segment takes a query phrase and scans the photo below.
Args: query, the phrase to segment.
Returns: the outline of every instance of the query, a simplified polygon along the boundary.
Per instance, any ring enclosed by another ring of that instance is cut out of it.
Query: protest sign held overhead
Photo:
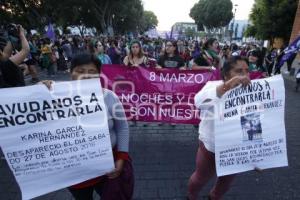
[[[111,171],[114,167],[111,145],[110,136],[108,129],[106,109],[104,102],[103,95],[99,79],[92,79],[88,80],[76,81],[53,84],[53,90],[49,91],[44,85],[31,86],[24,88],[2,89],[0,93],[2,100],[0,108],[0,144],[8,164],[14,175],[20,187],[22,194],[22,199],[29,199],[54,191],[100,176]]]
[[[284,83],[281,76],[273,76],[275,77],[251,81],[251,84],[246,87],[238,87],[231,90],[224,94],[217,105],[218,115],[215,124],[215,156],[217,175],[222,176],[252,170],[256,168],[263,169],[288,166],[284,117],[285,95]]]

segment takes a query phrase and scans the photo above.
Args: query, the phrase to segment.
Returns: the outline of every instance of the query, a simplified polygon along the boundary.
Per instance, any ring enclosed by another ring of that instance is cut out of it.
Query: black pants
[[[120,176],[114,179],[109,179],[105,176],[102,176],[100,181],[98,184],[88,187],[80,189],[68,188],[71,193],[76,200],[93,200],[93,192],[95,191],[101,198],[101,200],[131,200],[132,198],[134,187],[134,180],[133,169],[132,165],[130,161],[125,161],[124,165],[123,170]]]
[[[277,66],[275,66],[275,70],[274,74],[276,75],[281,73],[281,66],[280,68],[277,64]]]
[[[273,69],[274,63],[274,62],[267,65],[268,75],[271,76]]]
[[[251,142],[253,139],[254,131],[250,130],[246,132],[248,133],[248,138]]]
[[[93,194],[94,190],[98,193],[99,197],[101,194],[100,187],[97,185],[96,185],[92,187],[88,187],[80,189],[73,189],[69,188],[69,190],[72,194],[75,199],[78,200],[93,200]]]
[[[296,90],[297,92],[300,86],[300,78],[296,78],[296,88],[295,88]]]
[[[295,52],[287,61],[287,65],[288,71],[290,71],[292,66],[292,64],[295,59],[297,55]]]

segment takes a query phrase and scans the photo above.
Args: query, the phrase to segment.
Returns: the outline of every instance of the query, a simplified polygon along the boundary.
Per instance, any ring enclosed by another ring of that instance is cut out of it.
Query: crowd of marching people
[[[100,60],[102,64],[119,64],[134,67],[140,66],[143,67],[169,68],[177,68],[181,70],[209,70],[220,69],[225,61],[234,56],[240,56],[248,59],[250,72],[257,71],[265,73],[265,77],[281,73],[281,69],[280,60],[284,54],[282,49],[272,49],[268,50],[255,44],[243,44],[241,47],[234,43],[228,44],[224,43],[220,44],[218,40],[213,38],[206,38],[199,41],[195,40],[178,40],[155,38],[157,39],[150,38],[146,36],[142,36],[136,39],[124,36],[112,37],[101,36],[97,37],[85,36],[85,37],[65,35],[66,36],[59,36],[54,40],[36,35],[27,34],[27,39],[29,46],[29,53],[22,63],[17,63],[25,76],[30,75],[32,83],[39,82],[38,72],[43,69],[49,77],[53,77],[57,72],[69,70],[72,57],[78,53],[87,51],[95,55]],[[287,62],[289,72],[296,56],[296,52]],[[12,44],[16,44],[11,51],[17,52],[21,45],[11,41]],[[4,35],[1,40],[5,40]]]
[[[198,40],[175,40],[158,38],[154,39],[146,36],[142,36],[137,39],[133,39],[125,36],[113,37],[95,37],[87,36],[83,37],[77,36],[60,36],[54,41],[46,37],[40,37],[36,35],[27,34],[27,38],[29,46],[29,53],[22,63],[18,64],[24,75],[32,77],[31,82],[35,83],[39,81],[38,72],[43,69],[49,77],[53,77],[57,72],[69,70],[72,57],[78,53],[87,51],[95,55],[100,60],[102,64],[119,64],[127,66],[136,67],[177,68],[181,70],[209,70],[220,69],[225,61],[234,56],[240,56],[248,59],[250,72],[257,71],[265,73],[265,77],[281,73],[281,69],[280,60],[283,55],[283,49],[267,49],[254,44],[243,44],[241,47],[234,43],[228,44],[224,43],[220,44],[218,40],[213,38]],[[291,71],[291,66],[296,56],[296,52],[287,62],[288,70]]]
[[[33,84],[39,82],[39,71],[45,71],[49,79],[53,79],[57,72],[69,72],[73,80],[78,80],[87,75],[100,75],[102,64],[124,65],[130,67],[151,67],[160,70],[164,68],[169,68],[181,70],[199,70],[212,71],[218,69],[222,69],[224,79],[214,84],[207,84],[199,95],[203,101],[195,102],[197,107],[209,110],[206,104],[220,97],[226,92],[240,84],[245,85],[251,83],[247,72],[262,72],[265,77],[280,73],[280,60],[283,55],[282,50],[273,49],[269,51],[254,44],[247,44],[240,46],[234,43],[221,45],[217,39],[213,38],[204,39],[199,41],[191,40],[152,39],[144,36],[136,39],[130,39],[124,36],[116,37],[96,37],[60,36],[54,42],[47,38],[42,38],[32,35],[25,35],[25,30],[20,26],[16,26],[14,34],[10,33],[0,35],[0,80],[1,88],[23,86],[25,85],[24,76],[31,75]],[[109,117],[109,130],[111,137],[116,169],[106,175],[73,186],[68,189],[76,199],[92,199],[94,190],[105,200],[126,200],[132,198],[134,182],[131,159],[128,153],[129,147],[129,133],[128,124],[124,112],[114,113],[113,104],[121,105],[119,99],[112,91],[104,90],[107,94],[104,99]],[[202,187],[215,173],[214,154],[214,132],[212,128],[213,121],[204,117],[199,127],[201,134],[199,138],[199,147],[196,162],[196,169],[190,179],[188,186],[188,199],[197,199],[198,194]],[[210,199],[220,199],[230,187],[235,175],[219,177],[209,196]],[[288,69],[291,70],[291,65],[296,56],[288,62]],[[52,81],[43,81],[46,86],[51,87]],[[11,40],[11,36],[17,38],[17,42]]]

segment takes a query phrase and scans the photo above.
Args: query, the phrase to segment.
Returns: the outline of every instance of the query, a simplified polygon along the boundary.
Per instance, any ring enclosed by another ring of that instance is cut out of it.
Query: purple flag
[[[50,22],[47,29],[46,35],[51,41],[55,41],[55,34],[53,26]]]
[[[167,33],[166,31],[165,36],[166,39],[170,39],[168,32]]]
[[[299,51],[300,51],[300,36],[297,38],[284,50],[284,54],[280,61],[279,65],[280,67],[295,53]]]

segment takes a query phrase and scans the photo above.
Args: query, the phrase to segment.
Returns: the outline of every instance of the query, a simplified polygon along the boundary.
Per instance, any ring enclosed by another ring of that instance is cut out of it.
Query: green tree
[[[231,42],[233,37],[234,31],[234,23],[233,21],[230,25],[229,36],[230,36],[230,40]]]
[[[79,29],[82,36],[86,27],[95,27],[99,28],[100,26],[98,25],[99,21],[97,17],[101,17],[97,14],[96,10],[90,7],[91,3],[90,0],[65,0],[62,2],[58,2],[61,0],[51,0],[51,4],[49,3],[44,5],[45,13],[51,13],[49,17],[50,21],[54,23],[58,26],[60,26],[65,30],[67,26],[77,26]],[[70,7],[66,13],[66,8],[70,5],[74,6]],[[57,5],[56,4],[60,6],[54,6],[52,5]]]
[[[246,29],[244,33],[244,36],[247,37],[254,37],[257,32],[256,28],[252,25],[250,25],[248,24]]]
[[[190,11],[190,17],[193,18],[198,26],[204,26],[209,29],[224,27],[229,24],[229,23],[233,17],[232,9],[233,7],[231,0],[200,0],[199,2],[194,5]]]
[[[184,35],[185,33],[185,37],[190,38],[194,38],[196,36],[196,32],[195,29],[193,29],[189,27],[185,30]]]
[[[298,4],[298,0],[255,0],[255,3],[252,9],[250,16],[251,25],[247,28],[246,32],[245,32],[247,36],[252,36],[258,39],[271,40],[273,43],[273,39],[277,37],[281,37],[286,41],[288,41],[291,33],[294,20]]]
[[[36,24],[40,24],[43,18],[44,19],[40,13],[41,13],[41,1],[27,0],[6,0],[0,2],[0,12],[1,22],[5,24],[12,23],[17,23],[21,24],[26,28],[31,27],[35,27]]]
[[[158,24],[158,20],[156,15],[151,11],[144,11],[143,16],[141,23],[141,31],[144,32],[145,32],[156,27]]]
[[[66,0],[62,1],[58,0],[5,0],[0,8],[1,16],[6,16],[6,22],[20,23],[28,28],[36,28],[41,29],[50,22],[55,23],[64,27],[68,25],[75,25],[83,23],[83,18],[91,20],[94,18],[89,15],[90,9],[88,9],[89,4],[87,4],[87,0]]]
[[[242,29],[242,39],[244,37],[246,29],[247,26],[245,24]]]
[[[142,22],[144,9],[141,1],[139,0],[127,0],[123,2],[125,3],[120,3],[115,5],[115,14],[116,12],[114,19],[112,20],[114,29],[115,29],[117,33],[121,33],[122,34],[130,31],[131,32],[139,32],[141,29],[141,24]]]
[[[1,21],[20,23],[30,28],[39,28],[41,29],[50,22],[54,23],[58,26],[60,26],[65,30],[67,26],[73,25],[79,27],[82,34],[84,27],[95,27],[99,32],[106,33],[113,28],[118,32],[122,33],[127,31],[140,30],[144,9],[141,0],[77,0],[6,0],[1,2],[0,7],[0,13]]]

